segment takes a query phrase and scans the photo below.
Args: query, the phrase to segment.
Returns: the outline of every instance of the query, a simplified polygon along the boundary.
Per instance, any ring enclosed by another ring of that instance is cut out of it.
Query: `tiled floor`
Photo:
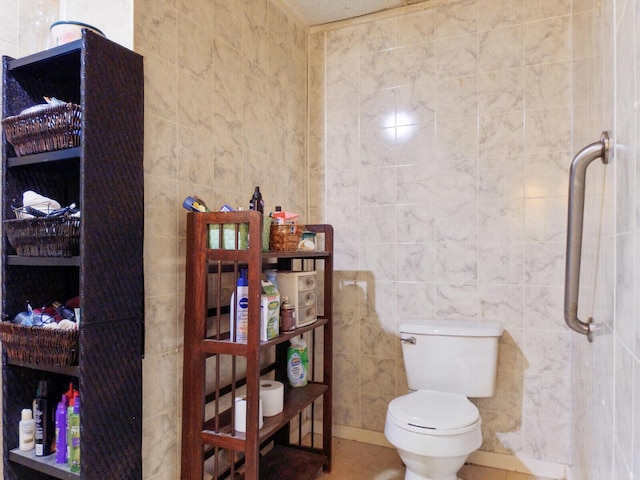
[[[315,480],[403,480],[405,469],[396,451],[392,449],[338,438],[333,438],[332,469],[331,473],[320,473]],[[471,465],[465,465],[458,475],[461,480],[550,480],[545,478],[521,473]]]

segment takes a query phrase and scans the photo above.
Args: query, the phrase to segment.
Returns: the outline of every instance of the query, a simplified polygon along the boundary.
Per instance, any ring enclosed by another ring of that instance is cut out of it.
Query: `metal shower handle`
[[[573,330],[587,336],[588,340],[592,342],[592,326],[593,318],[589,317],[586,322],[579,319],[577,314],[578,308],[579,289],[583,227],[586,170],[590,163],[600,157],[603,164],[608,164],[610,147],[608,131],[603,131],[600,140],[585,147],[577,153],[571,163],[569,193],[568,220],[566,251],[564,313],[566,324]]]

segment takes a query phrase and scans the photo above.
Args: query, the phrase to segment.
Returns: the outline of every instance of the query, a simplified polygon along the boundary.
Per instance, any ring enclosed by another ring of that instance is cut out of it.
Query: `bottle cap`
[[[30,409],[23,409],[21,413],[21,417],[22,421],[25,421],[32,420],[32,410]]]

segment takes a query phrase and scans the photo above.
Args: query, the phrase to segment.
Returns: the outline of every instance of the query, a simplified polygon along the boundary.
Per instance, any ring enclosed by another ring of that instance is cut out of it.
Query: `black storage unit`
[[[2,219],[15,219],[11,205],[29,189],[67,205],[75,202],[82,211],[79,255],[71,257],[20,257],[8,242],[4,226],[2,232],[2,320],[8,320],[24,309],[27,300],[35,307],[57,300],[64,301],[76,295],[80,298],[81,317],[77,365],[62,367],[27,364],[10,359],[3,347],[3,455],[5,479],[142,479],[142,358],[144,350],[143,217],[143,60],[141,56],[94,33],[84,31],[80,40],[19,59],[3,57],[3,118],[18,115],[23,109],[43,102],[43,96],[53,96],[82,106],[81,146],[19,157],[2,132]],[[35,457],[34,452],[18,452],[18,427],[22,408],[30,408],[39,379],[50,382],[52,402],[56,403],[71,381],[79,387],[81,399],[81,473],[70,473],[68,468],[56,465],[54,457]]]

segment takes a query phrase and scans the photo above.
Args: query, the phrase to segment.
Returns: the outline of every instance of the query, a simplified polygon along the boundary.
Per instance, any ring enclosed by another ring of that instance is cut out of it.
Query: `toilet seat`
[[[419,390],[394,399],[389,404],[387,413],[394,424],[403,429],[416,433],[434,435],[455,435],[476,427],[480,420],[480,414],[476,406],[466,397],[462,395],[428,390]]]

